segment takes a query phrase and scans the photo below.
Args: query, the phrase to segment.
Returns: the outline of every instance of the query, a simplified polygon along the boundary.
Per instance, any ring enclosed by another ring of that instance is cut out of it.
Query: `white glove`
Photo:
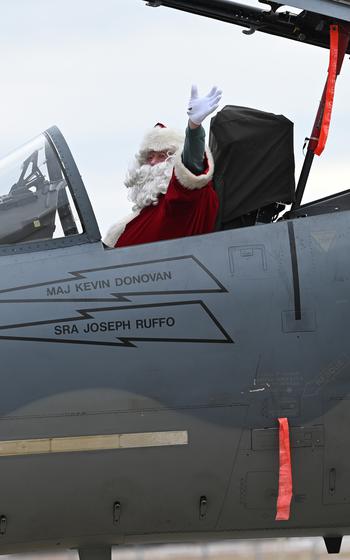
[[[211,90],[205,97],[198,97],[198,90],[196,85],[192,85],[191,91],[191,95],[188,107],[187,113],[191,121],[195,124],[200,125],[206,117],[217,109],[222,95],[222,91],[215,86]]]

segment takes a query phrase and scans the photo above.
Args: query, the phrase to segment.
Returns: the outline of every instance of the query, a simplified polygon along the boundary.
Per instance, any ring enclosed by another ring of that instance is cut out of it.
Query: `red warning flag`
[[[288,418],[278,418],[279,426],[279,487],[277,503],[277,511],[275,521],[284,521],[289,520],[290,514],[290,507],[292,496],[292,472],[291,463],[290,440],[289,427]]]
[[[325,147],[329,131],[330,124],[335,92],[335,87],[338,71],[339,39],[339,30],[338,25],[330,25],[330,59],[328,71],[328,76],[326,88],[326,92],[324,109],[319,139],[316,147],[314,153],[319,156],[321,155]]]

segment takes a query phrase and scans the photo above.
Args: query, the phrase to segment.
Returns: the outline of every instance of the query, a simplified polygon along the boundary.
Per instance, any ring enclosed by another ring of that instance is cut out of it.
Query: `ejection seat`
[[[227,105],[211,120],[209,143],[215,162],[214,182],[220,203],[216,229],[223,230],[253,225],[257,223],[268,223],[276,219],[285,206],[294,202],[295,191],[293,133],[293,123],[284,116],[244,107]]]
[[[79,233],[72,215],[67,193],[67,184],[57,157],[52,147],[44,135],[40,135],[37,139],[0,161],[1,190],[6,194],[0,194],[0,244],[10,244],[26,242],[42,239],[51,239],[54,235],[56,229],[57,215],[60,219],[59,224],[65,236]]]

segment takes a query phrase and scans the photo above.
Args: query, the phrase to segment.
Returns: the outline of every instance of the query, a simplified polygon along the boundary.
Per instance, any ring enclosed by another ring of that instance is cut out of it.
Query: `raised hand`
[[[198,93],[198,89],[196,85],[192,85],[191,92],[191,96],[189,102],[187,113],[189,117],[191,122],[197,125],[200,125],[208,115],[212,113],[218,108],[222,96],[222,92],[215,85],[207,95],[203,97],[199,97]]]

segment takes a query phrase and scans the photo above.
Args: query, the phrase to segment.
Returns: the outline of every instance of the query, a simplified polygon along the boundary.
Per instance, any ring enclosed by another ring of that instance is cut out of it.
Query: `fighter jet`
[[[61,132],[55,126],[0,162],[0,349],[1,355],[0,426],[0,554],[57,547],[78,549],[80,560],[111,560],[111,545],[257,537],[323,536],[329,552],[339,552],[343,535],[350,534],[350,473],[349,432],[350,354],[347,334],[350,323],[350,190],[306,204],[301,203],[314,156],[321,154],[327,139],[336,79],[349,46],[350,8],[349,1],[288,0],[291,5],[302,10],[296,15],[276,2],[265,2],[261,10],[226,0],[154,1],[147,5],[174,8],[243,26],[247,34],[260,31],[329,49],[330,61],[327,80],[297,190],[294,183],[293,125],[286,117],[227,104],[211,122],[210,144],[217,163],[215,182],[222,203],[215,233],[118,249],[107,248],[102,242],[95,216],[76,164]],[[292,207],[283,215],[280,210],[290,203]]]

